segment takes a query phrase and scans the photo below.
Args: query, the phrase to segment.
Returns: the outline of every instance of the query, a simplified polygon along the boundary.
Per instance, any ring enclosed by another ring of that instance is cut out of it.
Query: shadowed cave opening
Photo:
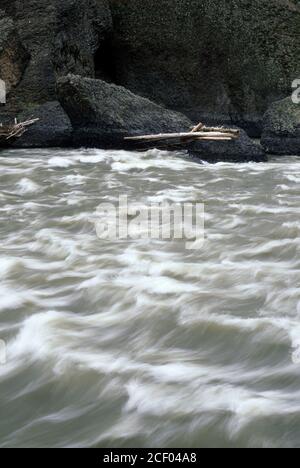
[[[112,41],[110,37],[102,42],[100,46],[94,55],[95,78],[98,79],[103,80],[107,82],[112,83],[116,82],[116,70],[114,56],[114,51]]]

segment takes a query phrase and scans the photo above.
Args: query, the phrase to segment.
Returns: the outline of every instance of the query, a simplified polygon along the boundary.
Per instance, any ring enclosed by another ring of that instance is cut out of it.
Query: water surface
[[[13,150],[0,152],[0,338],[7,342],[7,363],[0,366],[0,447],[300,447],[300,206],[300,159],[282,158],[266,164],[197,164],[172,154],[159,152],[135,153],[94,150]],[[201,250],[187,251],[184,241],[134,240],[111,242],[98,239],[95,230],[95,213],[99,203],[117,201],[120,193],[141,204],[158,201],[206,203],[205,244]]]

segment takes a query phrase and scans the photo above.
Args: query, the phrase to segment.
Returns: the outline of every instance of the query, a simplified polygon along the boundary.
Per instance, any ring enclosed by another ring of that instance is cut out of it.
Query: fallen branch
[[[204,124],[203,123],[199,123],[199,124],[192,128],[191,133],[194,133],[199,131],[203,129],[204,128]]]
[[[221,136],[223,137],[215,136],[210,136],[200,137],[196,139],[196,141],[200,141],[204,140],[209,141],[231,141],[237,138],[232,138],[232,136],[229,136],[229,133],[228,136]]]
[[[220,127],[207,127],[202,123],[200,123],[193,127],[189,132],[177,133],[169,133],[153,135],[146,135],[125,137],[125,141],[139,142],[146,143],[144,144],[159,143],[170,146],[179,145],[186,145],[198,141],[230,141],[238,139],[240,135],[240,131],[237,129],[232,129]]]
[[[173,140],[180,139],[185,143],[186,139],[196,140],[203,137],[203,138],[212,139],[216,137],[221,138],[229,139],[234,139],[238,138],[238,134],[229,132],[219,131],[209,131],[211,132],[204,131],[199,132],[177,133],[150,135],[136,136],[130,137],[125,137],[125,140],[130,141],[138,141],[149,142],[165,140]]]
[[[4,140],[5,141],[15,138],[19,138],[26,132],[27,128],[35,123],[39,120],[37,117],[36,119],[32,119],[22,122],[18,123],[16,119],[14,124],[2,125],[1,123],[0,128],[0,142]]]
[[[239,136],[240,134],[240,130],[238,129],[229,129],[221,127],[209,127],[203,126],[202,131],[210,133],[211,132],[217,132],[228,133]]]

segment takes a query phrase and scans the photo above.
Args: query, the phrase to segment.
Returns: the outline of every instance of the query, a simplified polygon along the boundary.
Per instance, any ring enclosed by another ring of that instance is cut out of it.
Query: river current
[[[141,153],[94,150],[13,150],[0,152],[0,329],[1,351],[0,378],[0,447],[300,447],[300,160],[294,157],[275,159],[265,164],[198,164],[180,155],[156,151]],[[145,204],[156,201],[205,203],[205,240],[201,249],[187,250],[183,240],[134,239],[110,241],[97,238],[94,216],[100,203],[117,201],[119,195],[127,195],[130,201]]]

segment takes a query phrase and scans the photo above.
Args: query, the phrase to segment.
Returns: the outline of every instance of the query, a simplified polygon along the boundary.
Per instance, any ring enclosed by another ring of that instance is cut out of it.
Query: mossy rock
[[[300,155],[300,104],[293,103],[292,98],[288,97],[286,99],[273,103],[265,114],[263,121],[263,127],[262,144],[267,152],[282,155],[289,155],[291,154]]]

